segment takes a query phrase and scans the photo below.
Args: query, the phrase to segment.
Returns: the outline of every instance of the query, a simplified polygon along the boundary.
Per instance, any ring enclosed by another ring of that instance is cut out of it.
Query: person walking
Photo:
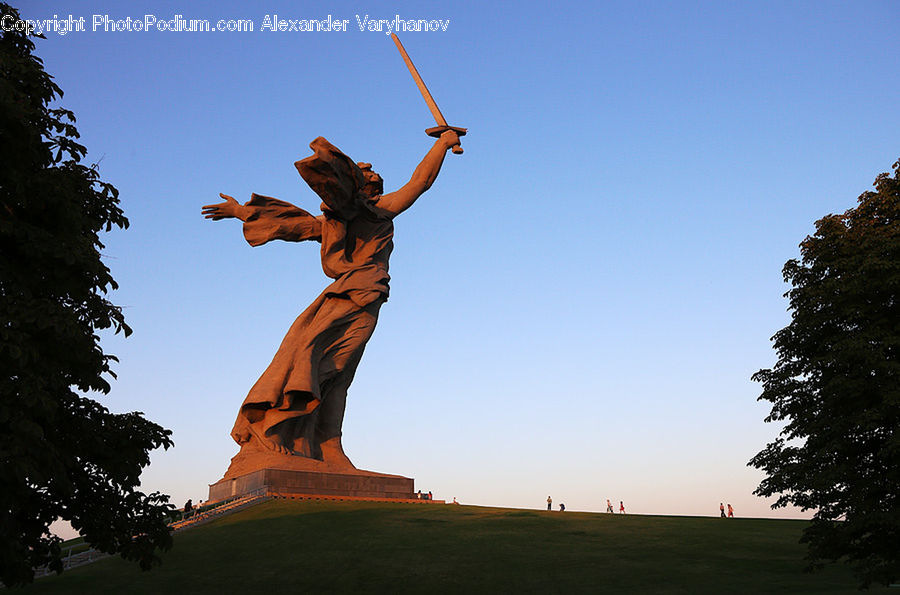
[[[725,509],[724,504],[720,502],[720,514],[721,518],[726,518]]]
[[[548,494],[547,503],[547,510],[550,511],[552,510],[552,499]]]
[[[608,498],[607,501],[607,513],[614,513],[613,505],[612,505],[610,500]]]
[[[620,510],[619,508],[620,514],[624,514],[626,513],[623,501],[620,501]]]
[[[730,518],[734,518],[734,513],[731,503],[727,504],[728,513],[728,517]]]

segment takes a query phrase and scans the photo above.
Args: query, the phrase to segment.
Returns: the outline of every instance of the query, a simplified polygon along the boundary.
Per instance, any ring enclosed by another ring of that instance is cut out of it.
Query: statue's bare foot
[[[325,441],[320,444],[323,461],[331,467],[346,469],[357,469],[344,452],[342,446],[340,436]]]
[[[281,436],[275,433],[269,440],[267,446],[273,450],[281,454],[289,455],[293,454],[293,450],[285,445]]]

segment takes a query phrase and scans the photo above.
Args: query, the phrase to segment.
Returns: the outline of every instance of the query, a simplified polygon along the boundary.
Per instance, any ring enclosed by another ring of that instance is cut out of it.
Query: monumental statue
[[[333,281],[292,324],[270,364],[250,390],[239,409],[231,434],[241,448],[222,480],[209,487],[212,500],[251,491],[264,484],[280,492],[396,497],[412,497],[413,479],[357,470],[343,450],[342,427],[348,391],[389,289],[388,261],[393,248],[394,218],[411,206],[435,182],[448,150],[461,154],[460,138],[467,130],[448,125],[398,39],[392,36],[438,125],[425,132],[438,139],[415,169],[409,181],[398,190],[384,195],[382,178],[369,163],[356,163],[321,136],[309,143],[314,154],[294,163],[300,175],[321,200],[319,216],[275,198],[253,194],[244,205],[223,193],[224,202],[203,206],[203,216],[215,220],[234,218],[243,222],[243,236],[252,247],[275,240],[320,242],[322,271]]]
[[[459,145],[458,133],[449,127],[442,132],[403,188],[384,195],[382,178],[369,163],[355,163],[321,136],[309,144],[314,154],[294,164],[302,177],[321,199],[321,215],[315,216],[287,202],[255,194],[244,205],[222,193],[225,202],[204,206],[203,215],[214,220],[233,218],[243,221],[243,235],[253,247],[275,240],[320,242],[323,273],[334,280],[293,323],[268,367],[252,388],[240,408],[231,436],[245,449],[262,450],[320,460],[333,469],[354,468],[341,446],[341,429],[347,394],[365,347],[374,330],[380,307],[388,299],[388,262],[393,246],[393,219],[408,208],[435,182],[447,150]]]

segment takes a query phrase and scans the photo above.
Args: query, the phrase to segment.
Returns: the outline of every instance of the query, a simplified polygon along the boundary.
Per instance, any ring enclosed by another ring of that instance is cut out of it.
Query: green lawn
[[[263,504],[175,536],[175,544],[160,567],[147,573],[115,557],[35,582],[22,593],[277,593],[405,593],[413,591],[438,593],[855,593],[855,581],[843,566],[833,566],[812,575],[802,572],[804,547],[797,543],[804,521],[606,515],[593,513],[531,511],[433,504],[425,505],[277,500]]]

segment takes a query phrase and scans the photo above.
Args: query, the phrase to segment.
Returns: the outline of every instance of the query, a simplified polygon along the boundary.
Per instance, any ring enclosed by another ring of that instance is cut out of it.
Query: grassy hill
[[[815,574],[802,573],[804,548],[797,543],[804,521],[681,517],[624,516],[591,513],[531,511],[433,504],[396,504],[274,500],[175,536],[175,546],[165,557],[163,566],[146,573],[118,558],[111,558],[38,581],[21,593],[248,593],[263,592],[308,593],[403,593],[415,591],[441,593],[856,593],[854,580],[845,568],[835,565]]]

